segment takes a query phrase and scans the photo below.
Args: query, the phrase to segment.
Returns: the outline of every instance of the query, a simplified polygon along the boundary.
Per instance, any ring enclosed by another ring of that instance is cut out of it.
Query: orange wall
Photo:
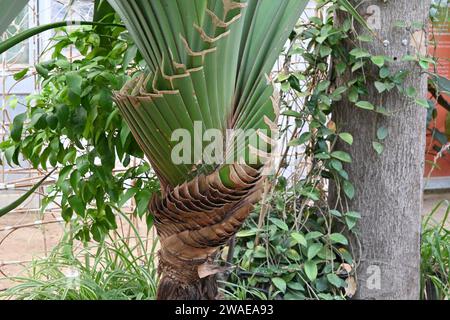
[[[439,58],[437,69],[439,75],[450,78],[450,24],[448,21],[447,23],[441,24],[434,27],[434,33],[435,41],[431,41],[429,48],[430,48],[430,54]],[[438,166],[433,171],[431,175],[433,177],[441,177],[445,176],[450,177],[450,152],[446,152],[444,156],[437,161]],[[430,127],[436,127],[439,131],[444,133],[446,132],[445,124],[449,111],[438,105],[437,110],[438,114],[437,118],[430,123]],[[427,132],[427,149],[426,158],[427,162],[425,170],[425,176],[428,176],[432,166],[428,161],[434,162],[433,161],[437,151],[432,149],[431,133]],[[450,97],[446,96],[447,101],[450,101]],[[434,143],[440,145],[436,140]],[[434,48],[434,43],[436,43],[436,48]],[[450,136],[448,136],[448,140],[450,141]],[[448,127],[447,131],[450,130]]]

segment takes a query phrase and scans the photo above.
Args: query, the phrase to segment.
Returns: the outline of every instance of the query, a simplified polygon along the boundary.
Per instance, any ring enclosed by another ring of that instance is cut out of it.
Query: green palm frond
[[[198,0],[194,1],[174,0],[138,0],[134,1],[108,0],[121,16],[150,68],[148,75],[134,78],[117,96],[118,104],[134,134],[162,181],[169,185],[174,186],[188,180],[193,170],[199,166],[174,164],[170,159],[171,150],[177,142],[171,141],[171,133],[180,128],[188,130],[191,136],[195,135],[194,122],[200,122],[203,130],[217,129],[223,132],[228,129],[254,129],[256,139],[248,139],[257,142],[245,144],[243,152],[246,163],[254,154],[260,160],[266,156],[263,151],[258,152],[259,140],[270,140],[277,116],[276,106],[273,101],[273,88],[268,77],[278,56],[308,0],[253,0],[243,1],[221,0]],[[234,146],[229,145],[224,147],[228,164],[236,152],[232,152]]]

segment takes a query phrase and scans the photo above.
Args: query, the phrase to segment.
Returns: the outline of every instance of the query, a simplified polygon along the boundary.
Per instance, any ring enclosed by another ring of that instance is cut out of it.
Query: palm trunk
[[[150,205],[150,211],[155,215],[155,223],[161,242],[161,248],[159,252],[159,272],[161,276],[157,297],[158,299],[201,300],[210,300],[218,298],[217,274],[223,270],[215,262],[219,247],[226,244],[233,235],[238,231],[253,208],[253,204],[260,199],[262,180],[260,171],[244,165],[235,164],[230,166],[230,178],[235,187],[230,189],[223,185],[219,176],[219,169],[207,176],[201,175],[191,181],[172,189],[167,188],[162,197],[154,196]]]
[[[178,260],[176,266],[166,261],[160,260],[159,263],[159,272],[161,276],[157,293],[157,300],[215,300],[219,298],[219,295],[216,274],[204,277],[205,278],[199,278],[196,264],[188,267],[183,261]]]

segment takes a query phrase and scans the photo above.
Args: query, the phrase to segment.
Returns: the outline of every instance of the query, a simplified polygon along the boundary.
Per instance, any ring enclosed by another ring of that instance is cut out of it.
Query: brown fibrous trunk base
[[[158,287],[157,296],[157,300],[215,300],[219,298],[217,280],[217,275],[212,275],[191,283],[184,283],[173,278],[166,276],[162,277]]]

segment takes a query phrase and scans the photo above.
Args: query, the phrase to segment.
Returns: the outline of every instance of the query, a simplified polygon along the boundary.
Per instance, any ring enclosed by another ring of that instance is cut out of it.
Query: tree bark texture
[[[348,152],[352,157],[352,163],[344,166],[355,188],[355,197],[344,205],[339,201],[342,211],[357,211],[363,216],[357,226],[358,240],[353,239],[353,244],[359,243],[361,250],[356,250],[360,263],[357,269],[358,287],[356,299],[419,299],[420,236],[426,119],[426,110],[395,89],[387,93],[378,94],[371,79],[378,78],[379,69],[375,67],[365,70],[369,94],[359,99],[370,101],[373,105],[385,107],[392,115],[386,116],[358,108],[347,100],[340,102],[336,106],[333,118],[339,131],[352,133],[355,142],[351,146],[339,141],[334,149]],[[373,55],[384,55],[392,58],[393,62],[388,64],[392,74],[402,69],[410,72],[403,86],[416,88],[419,97],[427,97],[427,81],[426,76],[415,63],[401,61],[405,55],[415,55],[418,50],[425,54],[426,42],[426,28],[430,1],[418,0],[370,0],[368,1],[350,1],[357,6],[359,12],[370,24],[379,38],[370,43],[363,42],[359,45]],[[372,146],[372,141],[377,141],[376,134],[378,127],[387,127],[389,135],[383,143],[386,149],[379,156]],[[336,186],[332,184],[330,188],[330,204],[334,207],[338,202]],[[397,21],[404,21],[407,25],[423,23],[423,30],[395,26]],[[347,74],[337,79],[337,86],[347,84],[352,75]],[[358,34],[367,34],[366,30],[355,22],[355,27]],[[338,15],[336,23],[342,24],[345,17]],[[348,48],[356,47],[353,42]]]

